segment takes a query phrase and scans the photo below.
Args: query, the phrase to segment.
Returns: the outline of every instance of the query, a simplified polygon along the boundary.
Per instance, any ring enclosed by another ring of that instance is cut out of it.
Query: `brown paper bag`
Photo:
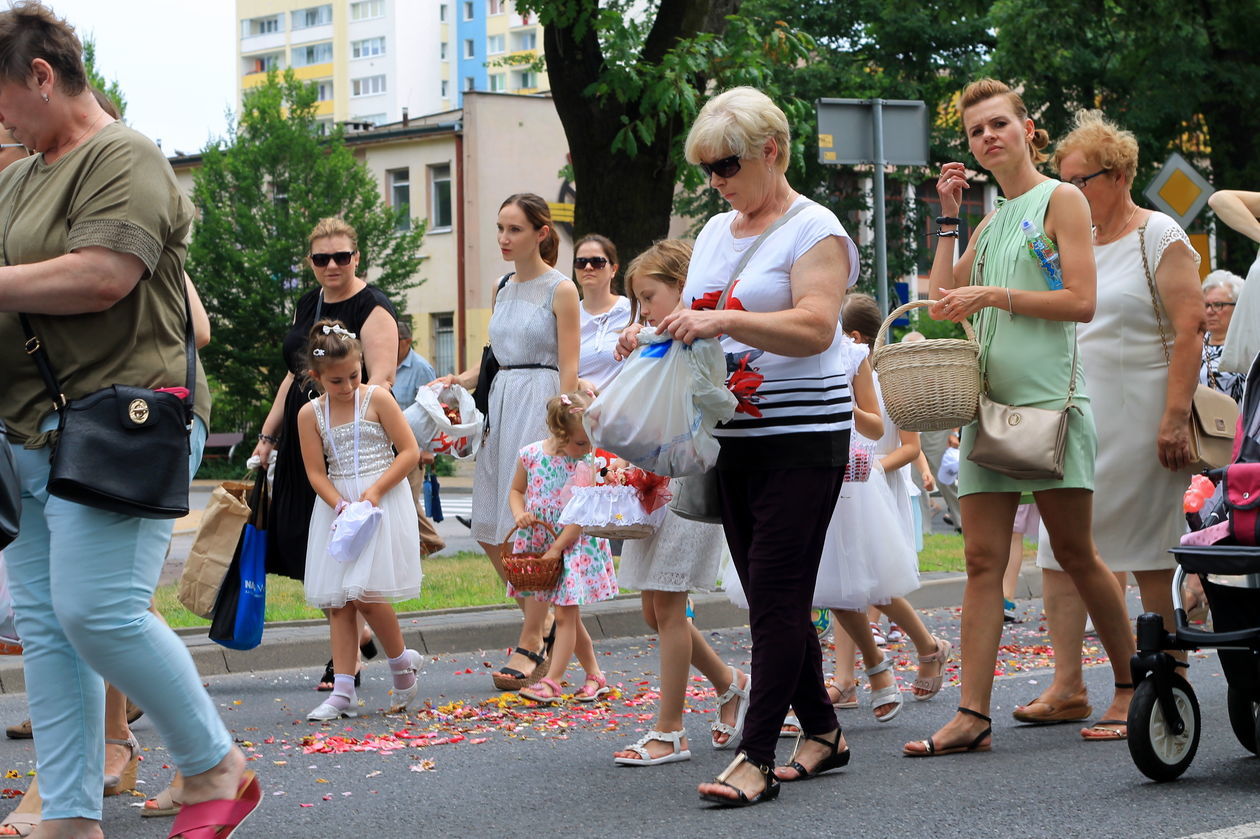
[[[244,526],[251,513],[246,500],[253,482],[226,481],[213,490],[203,514],[191,549],[183,569],[178,590],[178,599],[188,610],[201,617],[209,619],[212,615],[217,595],[229,568]]]

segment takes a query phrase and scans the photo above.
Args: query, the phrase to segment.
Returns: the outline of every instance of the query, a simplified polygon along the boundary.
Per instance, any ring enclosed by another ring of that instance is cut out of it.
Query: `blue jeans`
[[[24,672],[37,753],[43,819],[101,818],[104,750],[104,678],[120,689],[151,716],[177,766],[186,776],[205,772],[220,763],[233,743],[204,687],[185,645],[168,626],[148,611],[173,529],[173,521],[133,518],[80,505],[48,494],[46,487],[49,470],[49,450],[27,450],[11,443],[22,485],[22,513],[19,538],[4,552],[24,654]],[[192,439],[191,465],[199,464],[206,437],[205,424],[196,419]]]

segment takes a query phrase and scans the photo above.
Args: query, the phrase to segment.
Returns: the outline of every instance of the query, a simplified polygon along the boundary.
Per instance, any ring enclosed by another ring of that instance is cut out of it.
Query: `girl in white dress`
[[[331,696],[308,714],[308,719],[322,721],[357,716],[357,697],[354,682],[359,653],[356,614],[361,614],[386,649],[393,681],[389,713],[403,712],[417,694],[421,654],[406,647],[392,603],[418,596],[421,582],[418,518],[405,477],[418,463],[419,448],[401,410],[387,390],[361,384],[362,349],[357,337],[339,322],[322,320],[313,327],[308,345],[309,374],[323,394],[299,410],[298,424],[303,462],[317,497],[311,514],[304,585],[308,604],[328,610],[334,663],[334,688]],[[383,511],[376,530],[355,558],[335,557],[329,551],[331,526],[350,503],[364,501]]]
[[[683,721],[685,690],[691,665],[707,677],[719,695],[717,713],[711,727],[711,745],[719,750],[733,746],[740,732],[748,701],[749,676],[724,663],[685,615],[689,590],[711,590],[715,584],[724,541],[722,526],[683,519],[670,511],[657,531],[645,539],[625,541],[618,577],[620,587],[640,590],[645,622],[659,634],[661,681],[658,715],[653,728],[634,744],[613,754],[617,764],[643,766],[686,760],[690,757]],[[678,239],[658,242],[634,260],[627,269],[626,287],[631,299],[631,319],[653,325],[680,307],[691,254],[691,244]],[[629,328],[626,333],[637,333],[638,325]]]

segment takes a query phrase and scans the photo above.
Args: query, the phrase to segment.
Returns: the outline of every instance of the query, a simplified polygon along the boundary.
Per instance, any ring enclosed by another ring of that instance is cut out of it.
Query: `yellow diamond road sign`
[[[1174,152],[1166,162],[1160,172],[1144,191],[1144,195],[1160,210],[1173,217],[1181,227],[1186,228],[1202,210],[1214,190],[1205,178],[1187,161],[1179,154]]]

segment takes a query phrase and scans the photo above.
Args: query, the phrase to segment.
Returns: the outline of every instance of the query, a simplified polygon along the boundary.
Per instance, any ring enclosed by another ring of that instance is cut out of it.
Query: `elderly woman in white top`
[[[630,307],[628,298],[613,292],[612,285],[619,269],[617,250],[611,239],[599,234],[588,234],[577,242],[575,247],[574,270],[581,292],[581,342],[579,366],[579,378],[600,392],[616,375],[620,367],[614,356],[620,332],[630,321]]]
[[[1216,270],[1207,275],[1202,286],[1202,292],[1207,324],[1207,333],[1203,342],[1199,382],[1230,396],[1237,402],[1241,403],[1246,379],[1245,373],[1220,370],[1221,357],[1238,300],[1243,288],[1242,278],[1226,270]]]

